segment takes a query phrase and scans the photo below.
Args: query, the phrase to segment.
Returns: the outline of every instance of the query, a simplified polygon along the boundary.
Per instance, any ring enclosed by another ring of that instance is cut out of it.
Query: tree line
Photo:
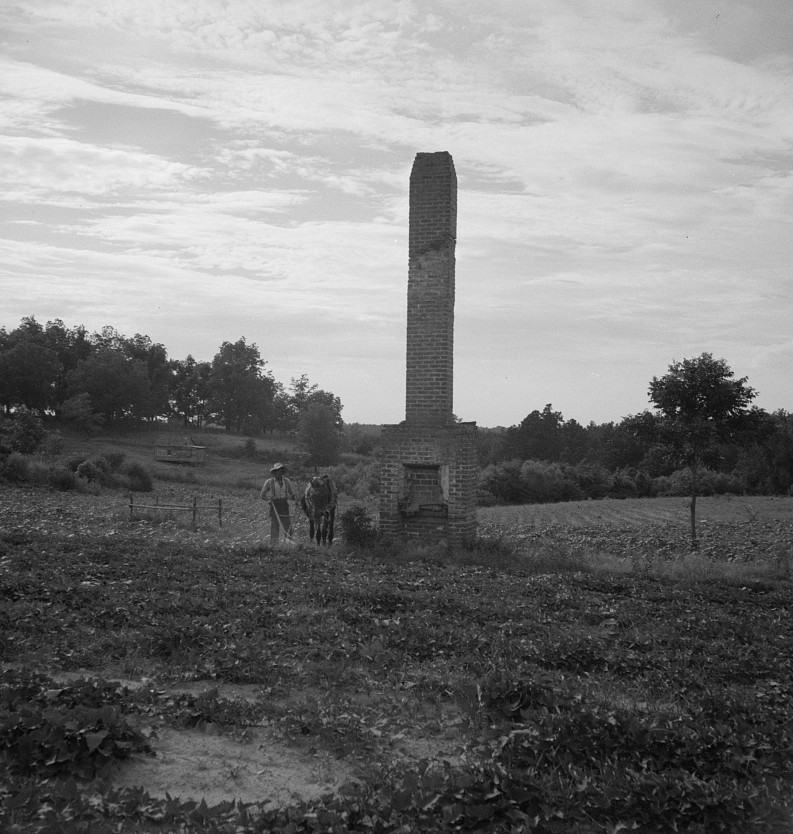
[[[169,418],[180,419],[186,427],[201,428],[210,423],[222,425],[228,430],[255,436],[275,431],[299,431],[302,424],[311,425],[327,444],[327,434],[339,435],[343,427],[341,399],[311,383],[305,374],[292,379],[288,388],[274,378],[255,343],[248,343],[244,337],[234,342],[224,341],[211,361],[198,361],[189,354],[186,359],[170,359],[164,346],[139,333],[127,338],[110,325],[91,335],[84,326],[67,327],[59,318],[42,325],[33,317],[26,317],[10,332],[0,328],[0,406],[7,415],[23,407],[43,416],[47,414],[73,421],[89,430],[105,423],[110,424],[125,420],[142,421]]]
[[[696,494],[789,494],[793,486],[793,415],[781,409],[771,413],[749,405],[756,394],[745,379],[736,379],[725,361],[706,354],[671,365],[666,376],[652,378],[647,395],[654,408],[610,423],[582,425],[573,419],[567,420],[548,403],[542,410],[533,410],[519,424],[505,429],[480,431],[480,489],[495,500],[510,503],[575,500],[610,496],[617,498],[663,494]]]

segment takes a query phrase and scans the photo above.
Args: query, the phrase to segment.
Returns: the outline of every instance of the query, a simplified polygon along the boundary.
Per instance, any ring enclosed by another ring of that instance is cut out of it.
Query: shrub
[[[609,497],[618,499],[633,498],[638,496],[638,491],[635,482],[628,471],[624,470],[618,470],[613,474],[609,491]]]
[[[40,445],[39,452],[44,456],[48,458],[54,458],[63,451],[63,438],[60,432],[48,432]]]
[[[110,465],[106,458],[102,455],[96,455],[90,459],[90,461],[102,475],[108,475],[111,471]]]
[[[521,477],[521,460],[512,460],[487,466],[479,475],[479,489],[492,494],[497,501],[509,504],[521,504],[525,499]]]
[[[102,456],[106,462],[110,471],[118,471],[126,457],[126,453],[120,450],[111,450],[103,453]]]
[[[488,507],[494,506],[498,503],[496,497],[490,492],[481,488],[477,490],[476,499],[477,506]]]
[[[49,474],[49,483],[52,487],[61,491],[69,491],[77,488],[77,478],[74,472],[65,467],[55,467],[50,469]]]
[[[7,480],[17,482],[25,482],[28,478],[30,465],[30,461],[28,457],[18,452],[13,452],[7,459],[3,468],[3,475]]]
[[[91,460],[85,460],[76,467],[76,476],[90,483],[99,480],[103,474],[100,468]]]
[[[350,545],[360,547],[369,546],[375,543],[378,537],[378,530],[367,508],[356,503],[343,513],[340,520],[345,541]]]
[[[635,484],[638,497],[654,497],[655,493],[653,481],[649,474],[643,471],[637,471],[635,478]]]
[[[150,472],[140,463],[134,462],[128,464],[123,467],[123,474],[128,478],[130,490],[134,492],[151,492],[153,489],[153,478]]]
[[[597,499],[606,497],[610,488],[611,480],[610,474],[605,467],[594,465],[585,465],[577,468],[577,477],[578,483],[582,491],[588,498]]]
[[[39,486],[46,486],[50,484],[50,479],[51,467],[41,461],[31,458],[28,463],[26,479],[28,483]]]
[[[47,433],[40,419],[35,414],[23,408],[15,416],[6,430],[10,432],[10,443],[12,450],[24,454],[32,454],[37,451]]]
[[[375,494],[379,494],[379,468],[376,461],[359,461],[352,465],[342,464],[330,467],[329,471],[339,491],[355,499],[362,501]]]

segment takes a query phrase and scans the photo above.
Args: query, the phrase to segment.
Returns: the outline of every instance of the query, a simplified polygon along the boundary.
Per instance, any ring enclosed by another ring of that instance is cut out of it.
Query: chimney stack
[[[454,322],[457,183],[453,161],[449,152],[417,153],[410,178],[409,259],[407,316],[406,421],[418,424],[445,424],[453,421],[453,338]]]
[[[406,416],[402,423],[383,427],[380,461],[380,531],[385,535],[461,544],[476,537],[476,503],[477,447],[475,423],[456,423],[453,412],[453,351],[457,182],[452,156],[447,152],[417,153],[410,178],[409,258],[407,305]]]

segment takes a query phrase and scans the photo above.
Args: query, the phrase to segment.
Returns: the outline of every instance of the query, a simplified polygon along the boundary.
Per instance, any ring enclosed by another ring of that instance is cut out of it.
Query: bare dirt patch
[[[354,773],[347,764],[324,753],[312,755],[286,745],[276,734],[265,728],[248,730],[244,741],[215,734],[210,730],[178,730],[163,727],[151,741],[155,756],[138,756],[118,766],[110,781],[117,787],[141,787],[154,797],[163,798],[167,795],[184,800],[205,800],[209,806],[236,799],[247,803],[262,802],[281,807],[317,798],[328,793],[337,793],[342,786],[354,781]]]

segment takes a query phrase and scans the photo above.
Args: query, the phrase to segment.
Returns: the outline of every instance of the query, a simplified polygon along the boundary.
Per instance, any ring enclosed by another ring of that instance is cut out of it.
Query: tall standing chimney
[[[456,423],[453,412],[453,352],[457,183],[453,161],[449,152],[418,153],[410,177],[409,261],[408,278],[406,376],[406,418],[402,423],[383,427],[380,461],[380,528],[383,535],[439,540],[457,544],[474,539],[476,532],[476,498],[477,448],[475,423]]]
[[[443,424],[453,420],[453,351],[457,193],[457,181],[452,156],[447,152],[417,153],[410,178],[409,258],[407,309],[406,418],[409,423]]]

